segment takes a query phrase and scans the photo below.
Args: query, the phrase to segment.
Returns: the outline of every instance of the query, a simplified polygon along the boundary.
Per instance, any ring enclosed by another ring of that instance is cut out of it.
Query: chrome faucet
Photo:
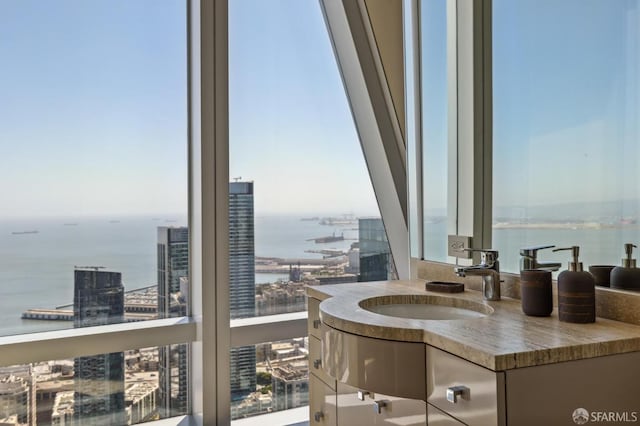
[[[498,255],[498,250],[482,249],[464,249],[464,251],[481,252],[481,260],[480,264],[466,267],[454,267],[455,274],[460,277],[471,276],[482,276],[482,287],[483,299],[491,301],[497,301],[501,299],[500,294],[500,279]]]
[[[542,249],[555,248],[555,245],[548,245],[544,246],[540,246],[524,248],[520,248],[520,270],[536,270],[557,271],[561,267],[561,263],[557,262],[538,262],[537,257],[537,252]]]

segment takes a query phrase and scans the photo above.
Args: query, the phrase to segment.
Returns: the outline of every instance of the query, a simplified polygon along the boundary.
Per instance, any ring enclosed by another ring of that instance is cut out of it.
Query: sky
[[[53,0],[3,0],[0,4],[0,176],[0,217],[185,213],[187,207],[186,14],[184,0]],[[493,0],[494,206],[536,205],[560,202],[595,202],[638,197],[640,149],[640,0]],[[231,0],[230,5],[230,177],[255,181],[256,214],[335,214],[378,215],[377,206],[319,5],[316,0]],[[423,1],[423,108],[426,210],[442,211],[446,205],[447,122],[446,97],[445,1]]]
[[[45,2],[34,0],[3,0],[0,4],[0,129],[0,198],[2,202],[0,217],[141,214],[151,212],[181,213],[186,210],[186,60],[184,1],[164,0],[158,8],[156,2],[115,0],[103,1],[59,0]]]
[[[187,209],[187,132],[186,3],[182,0],[85,0],[3,0],[0,4],[0,146],[0,197],[3,201],[0,217],[184,213]],[[271,3],[258,0],[234,0],[230,2],[230,176],[254,181],[256,214],[300,214],[347,213],[377,215],[377,207],[318,1],[279,0]]]

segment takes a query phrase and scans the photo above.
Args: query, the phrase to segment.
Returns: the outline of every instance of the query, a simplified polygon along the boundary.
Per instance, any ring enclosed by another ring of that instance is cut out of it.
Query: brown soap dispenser
[[[611,288],[631,290],[640,290],[640,268],[636,268],[636,260],[632,258],[633,248],[637,248],[637,246],[626,242],[625,247],[626,258],[622,259],[622,266],[615,267],[611,272],[610,280]]]
[[[590,323],[595,322],[595,280],[592,274],[583,270],[582,262],[579,262],[579,246],[571,246],[573,247],[555,249],[552,251],[571,250],[573,259],[568,265],[569,269],[560,273],[557,280],[558,284],[558,311],[560,321],[575,323]]]

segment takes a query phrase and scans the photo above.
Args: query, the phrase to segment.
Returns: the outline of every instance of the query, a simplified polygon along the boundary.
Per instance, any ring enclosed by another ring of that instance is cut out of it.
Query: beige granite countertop
[[[424,291],[424,280],[415,280],[311,286],[307,288],[308,296],[321,300],[320,317],[323,323],[335,329],[362,336],[398,341],[423,342],[495,371],[499,371],[629,352],[640,351],[640,326],[599,318],[592,324],[575,324],[559,322],[555,308],[550,317],[531,317],[523,314],[519,300],[505,298],[496,302],[483,301],[480,292],[467,290],[463,293],[453,294],[435,293]],[[360,302],[368,297],[403,295],[431,295],[459,299],[462,307],[466,300],[490,305],[494,312],[482,318],[459,320],[418,320],[385,316],[368,311],[360,307]]]

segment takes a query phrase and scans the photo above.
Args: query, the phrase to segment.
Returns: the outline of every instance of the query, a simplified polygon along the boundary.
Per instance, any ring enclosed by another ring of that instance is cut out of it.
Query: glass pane
[[[370,279],[367,268],[375,268],[375,279],[386,279],[394,274],[393,263],[380,215],[320,8],[317,2],[238,0],[230,3],[230,197],[229,201],[230,251],[230,303],[232,319],[305,310],[304,286],[308,284],[342,283]],[[361,244],[363,222],[375,223],[377,246]]]
[[[230,244],[230,319],[306,311],[305,285],[356,282],[360,280],[387,279],[394,276],[393,262],[355,127],[319,5],[316,1],[281,0],[235,0],[229,3],[230,177],[229,222]],[[294,400],[281,402],[278,395],[267,394],[255,372],[275,366],[262,367],[266,359],[253,346],[232,348],[230,361],[232,409],[234,418],[305,405],[308,397],[295,396]],[[296,364],[281,371],[283,383],[301,395],[307,392],[306,351],[303,370]],[[307,348],[299,342],[293,346]]]
[[[232,398],[231,413],[232,420],[241,418],[299,407],[308,405],[309,400],[308,389],[308,336],[284,341],[263,343],[258,345],[232,349],[231,354],[232,360],[237,360],[235,370],[233,361],[231,371],[232,389],[251,386],[252,391],[248,394],[231,394],[240,397]]]
[[[159,357],[160,353],[169,347],[157,347],[81,357],[73,359],[50,361],[6,367],[0,367],[0,423],[4,425],[67,425],[71,424],[96,425],[131,425],[160,419],[172,415],[186,414],[186,387],[177,375],[169,381],[170,391],[166,396],[176,400],[185,400],[184,408],[167,413],[161,409],[164,395],[158,382],[164,377]],[[171,350],[186,352],[189,345],[172,345]],[[179,362],[170,363],[175,370]]]
[[[420,5],[422,92],[423,173],[424,233],[424,259],[447,262],[447,164],[448,160],[447,103],[447,48],[446,0],[421,0]]]
[[[580,245],[583,265],[604,264],[619,265],[624,254],[623,243],[640,243],[640,229],[637,222],[640,211],[640,172],[637,165],[640,160],[640,48],[640,1],[575,0],[555,1],[525,0],[521,1],[493,0],[494,170],[494,245],[499,250],[503,270],[519,272],[518,254],[521,247],[544,244],[561,246]],[[553,254],[548,251],[540,253],[541,260],[564,261],[569,259],[567,252]]]
[[[186,278],[186,248],[178,255],[158,256],[161,228],[187,226],[187,132],[186,7],[183,0],[154,1],[100,0],[88,2],[69,0],[41,1],[27,0],[0,2],[0,56],[3,60],[0,82],[0,144],[4,152],[0,175],[0,335],[143,320],[179,313],[185,306],[179,299],[180,276]],[[158,301],[164,306],[157,313]],[[162,282],[165,273],[170,282]]]

